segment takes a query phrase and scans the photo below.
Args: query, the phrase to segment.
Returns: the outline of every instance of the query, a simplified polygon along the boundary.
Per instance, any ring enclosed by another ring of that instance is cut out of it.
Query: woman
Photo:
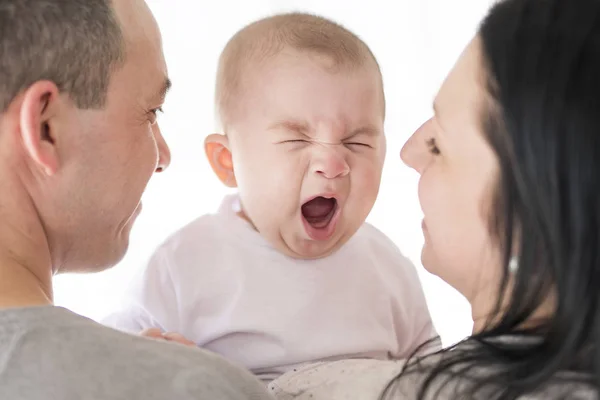
[[[283,377],[275,388],[280,398],[345,399],[516,399],[597,398],[600,381],[600,127],[600,0],[505,0],[494,6],[441,88],[435,100],[435,115],[409,139],[402,151],[402,159],[420,174],[419,196],[424,215],[423,227],[425,242],[422,254],[423,266],[459,290],[472,304],[474,334],[462,343],[439,353],[410,361],[403,367],[395,363],[367,361],[313,366],[293,376]]]

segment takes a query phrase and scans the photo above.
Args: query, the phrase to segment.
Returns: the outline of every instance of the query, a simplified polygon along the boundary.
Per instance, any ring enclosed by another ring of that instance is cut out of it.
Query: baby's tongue
[[[327,199],[322,197],[318,197],[306,203],[302,207],[302,212],[305,218],[310,221],[310,220],[321,219],[327,217],[331,212],[335,206],[335,199]]]

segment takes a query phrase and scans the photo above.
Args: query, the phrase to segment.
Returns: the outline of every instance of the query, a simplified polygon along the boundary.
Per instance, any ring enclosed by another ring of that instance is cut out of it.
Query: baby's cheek
[[[375,187],[379,186],[381,178],[382,172],[382,165],[378,164],[378,163],[371,159],[364,159],[356,162],[350,163],[350,168],[352,180],[361,182],[365,186],[371,187]]]

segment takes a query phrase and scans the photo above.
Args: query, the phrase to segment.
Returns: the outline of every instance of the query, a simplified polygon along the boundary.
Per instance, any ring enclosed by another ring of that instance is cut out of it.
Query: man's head
[[[261,20],[244,28],[231,39],[222,54],[217,78],[216,103],[223,134],[210,135],[206,140],[206,151],[214,171],[225,184],[239,189],[244,216],[275,248],[292,257],[308,259],[324,257],[339,249],[357,230],[370,212],[377,196],[385,154],[385,140],[383,132],[385,104],[381,74],[377,62],[366,44],[346,29],[324,18],[303,14],[285,14]]]
[[[153,17],[143,0],[16,0],[0,2],[0,153],[2,197],[0,204],[7,212],[0,214],[0,223],[6,226],[13,215],[18,215],[31,226],[40,225],[49,250],[54,272],[70,270],[98,270],[119,262],[127,249],[130,227],[139,210],[140,197],[154,171],[163,169],[169,164],[169,151],[156,122],[156,111],[160,108],[169,85],[159,30]],[[35,227],[24,237],[39,242]]]

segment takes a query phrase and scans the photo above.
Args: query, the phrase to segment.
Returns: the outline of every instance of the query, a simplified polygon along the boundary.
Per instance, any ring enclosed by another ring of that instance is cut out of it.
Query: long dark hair
[[[468,379],[470,383],[454,393],[457,399],[477,398],[485,392],[486,399],[511,399],[543,389],[546,384],[559,377],[572,381],[583,381],[596,391],[600,385],[600,176],[600,0],[505,0],[497,3],[481,24],[479,34],[488,82],[489,104],[483,107],[482,127],[500,162],[500,176],[496,191],[490,229],[504,250],[504,271],[495,316],[484,329],[460,344],[431,357],[436,362],[426,363],[427,358],[408,363],[404,372],[386,390],[387,398],[393,399],[393,387],[412,371],[427,371],[417,398],[434,397],[438,390],[453,379]],[[555,311],[551,317],[528,329],[521,328],[548,297],[553,299]],[[518,254],[518,270],[511,274],[508,266],[512,254]],[[507,290],[509,276],[514,285]],[[500,313],[500,304],[509,306]]]

